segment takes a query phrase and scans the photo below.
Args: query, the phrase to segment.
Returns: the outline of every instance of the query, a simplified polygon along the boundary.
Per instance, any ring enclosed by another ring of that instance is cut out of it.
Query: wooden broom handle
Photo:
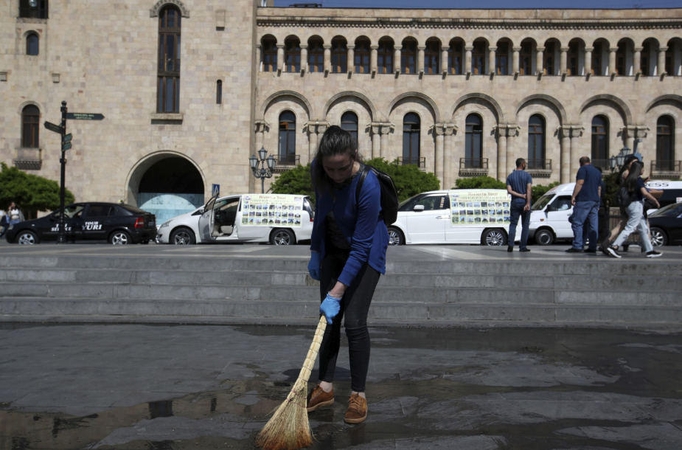
[[[323,337],[327,324],[327,320],[325,316],[321,314],[313,340],[309,349],[305,360],[301,369],[297,383],[300,381],[307,383],[310,376],[322,342]]]

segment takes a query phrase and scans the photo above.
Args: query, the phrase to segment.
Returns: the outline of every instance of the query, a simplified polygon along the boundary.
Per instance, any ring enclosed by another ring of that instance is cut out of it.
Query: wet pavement
[[[551,328],[372,328],[372,357],[367,388],[370,412],[366,423],[347,426],[342,420],[350,384],[346,348],[342,347],[335,386],[337,401],[332,408],[309,414],[316,441],[312,449],[423,449],[494,450],[499,449],[682,450],[682,334],[619,330]],[[0,334],[0,450],[66,449],[169,450],[192,449],[252,449],[258,432],[291,389],[312,339],[316,322],[307,327],[261,326],[81,324],[77,325],[1,324]]]

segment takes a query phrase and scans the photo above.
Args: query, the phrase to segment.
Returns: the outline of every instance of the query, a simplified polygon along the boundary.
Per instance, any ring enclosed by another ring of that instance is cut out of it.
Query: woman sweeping
[[[373,295],[381,274],[385,273],[386,250],[388,243],[387,229],[381,216],[381,187],[373,171],[368,171],[358,194],[356,190],[363,167],[351,135],[337,126],[331,126],[322,136],[317,154],[312,164],[312,177],[316,195],[316,211],[311,242],[311,255],[308,269],[311,277],[320,281],[321,312],[328,322],[319,352],[319,383],[308,396],[307,411],[311,412],[334,403],[333,383],[339,349],[342,318],[348,343],[351,378],[351,393],[344,421],[353,425],[366,420],[368,410],[365,390],[370,354],[370,340],[367,324],[368,312]]]

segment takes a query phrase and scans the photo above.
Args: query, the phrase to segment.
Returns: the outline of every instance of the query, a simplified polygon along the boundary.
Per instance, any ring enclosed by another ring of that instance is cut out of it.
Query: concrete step
[[[67,251],[0,256],[0,321],[94,321],[232,323],[309,323],[317,317],[318,284],[307,276],[307,253],[296,249],[290,253],[269,247],[249,255],[252,250],[217,251],[194,255],[190,250],[159,255],[139,254],[118,254],[106,246],[105,254],[77,254]],[[481,255],[474,252],[467,260],[458,249],[457,258],[403,257],[389,258],[386,275],[380,280],[370,312],[371,323],[450,326],[467,324],[569,326],[672,326],[681,323],[682,259],[676,258],[663,264],[654,264],[643,258],[621,261],[584,255],[581,259],[552,255],[531,259],[499,252]]]

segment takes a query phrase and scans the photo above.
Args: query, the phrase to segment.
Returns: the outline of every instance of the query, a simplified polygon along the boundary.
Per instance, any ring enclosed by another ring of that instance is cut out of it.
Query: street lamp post
[[[272,178],[276,164],[275,158],[271,155],[267,156],[267,152],[263,146],[258,152],[258,156],[252,155],[249,159],[249,164],[254,176],[258,179],[261,179],[261,190],[264,194],[264,182],[265,178]]]
[[[618,155],[612,156],[609,160],[610,167],[612,171],[619,170],[623,165],[626,157],[632,153],[629,147],[625,146],[620,151]]]

